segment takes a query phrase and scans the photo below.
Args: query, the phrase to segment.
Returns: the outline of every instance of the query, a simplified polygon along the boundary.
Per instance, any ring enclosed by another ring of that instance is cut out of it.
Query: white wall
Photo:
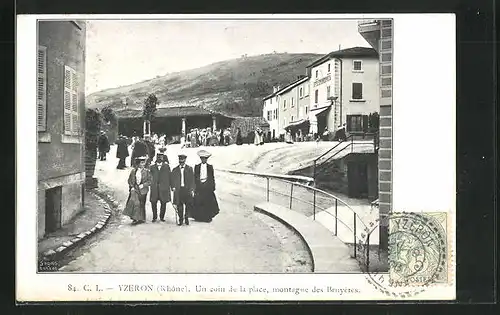
[[[330,103],[327,99],[327,87],[330,86],[330,95],[333,96],[334,94],[334,68],[335,62],[332,58],[332,60],[328,60],[323,63],[312,68],[311,74],[310,85],[310,108],[314,108],[315,106],[320,107]],[[327,76],[330,75],[330,80],[317,85],[316,87],[314,84],[315,82]],[[318,90],[318,104],[315,103],[315,91]],[[328,66],[330,63],[330,71],[328,71]],[[316,72],[318,72],[318,77],[316,77]]]
[[[358,114],[368,115],[373,112],[380,112],[379,83],[379,63],[378,58],[343,58],[342,73],[342,120],[345,124],[347,115]],[[362,83],[363,85],[362,92],[364,102],[357,102],[352,100],[352,83]],[[353,70],[353,60],[362,60],[362,71],[358,72]]]
[[[263,111],[263,116],[265,120],[269,122],[271,134],[273,133],[273,130],[275,130],[275,134],[277,135],[279,134],[278,123],[278,119],[274,119],[272,115],[271,116],[271,120],[267,120],[267,112],[269,111],[273,111],[278,108],[277,105],[276,98],[272,96],[272,100],[271,98],[265,100],[264,102]],[[279,117],[279,112],[278,115]]]

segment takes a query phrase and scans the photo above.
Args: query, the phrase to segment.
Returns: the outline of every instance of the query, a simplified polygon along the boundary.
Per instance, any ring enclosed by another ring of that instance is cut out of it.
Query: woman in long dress
[[[200,164],[195,165],[194,176],[195,174],[195,186],[194,209],[191,210],[190,216],[197,221],[206,222],[211,222],[214,217],[219,213],[219,208],[215,193],[215,183],[213,166],[207,163],[207,161],[211,154],[204,150],[200,150],[198,154],[201,160]]]
[[[236,143],[238,145],[242,145],[243,143],[241,132],[241,129],[239,128],[237,128]]]
[[[147,156],[143,156],[135,158],[134,163],[134,167],[131,172],[128,179],[129,191],[129,197],[122,215],[130,216],[133,225],[137,224],[144,223],[146,219],[146,214],[145,209],[146,199],[151,183],[151,175],[148,169],[145,168]]]

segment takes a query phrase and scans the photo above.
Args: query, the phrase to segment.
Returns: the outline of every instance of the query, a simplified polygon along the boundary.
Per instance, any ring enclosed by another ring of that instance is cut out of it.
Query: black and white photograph
[[[36,275],[86,275],[96,277],[119,274],[162,276],[213,274],[223,276],[238,275],[315,274],[344,277],[341,282],[307,288],[282,285],[262,287],[251,285],[175,285],[156,286],[132,282],[104,285],[66,283],[67,291],[97,294],[102,291],[150,291],[182,293],[253,294],[317,294],[324,299],[326,293],[364,297],[363,290],[347,283],[350,275],[362,277],[367,287],[387,298],[415,297],[430,283],[447,284],[450,280],[450,228],[453,209],[433,207],[427,209],[395,208],[393,198],[394,152],[393,105],[393,72],[393,56],[398,25],[390,15],[377,17],[307,18],[306,14],[301,19],[282,17],[230,17],[100,18],[96,16],[36,19],[36,212],[32,212],[36,223]],[[404,283],[412,292],[388,288],[379,275],[387,275],[386,281]]]

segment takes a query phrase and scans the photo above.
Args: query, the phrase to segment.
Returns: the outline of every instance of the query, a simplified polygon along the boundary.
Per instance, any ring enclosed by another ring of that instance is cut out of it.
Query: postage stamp
[[[390,284],[397,286],[424,286],[433,283],[446,283],[447,279],[447,252],[446,229],[446,213],[395,213],[389,217],[389,266]]]
[[[386,219],[389,227],[388,244],[388,272],[374,272],[366,271],[368,282],[381,292],[390,297],[403,298],[413,297],[423,292],[428,288],[435,285],[445,285],[449,284],[448,268],[450,259],[447,222],[448,217],[446,212],[427,212],[423,213],[401,212],[395,212],[388,215]],[[372,225],[377,226],[379,221]]]

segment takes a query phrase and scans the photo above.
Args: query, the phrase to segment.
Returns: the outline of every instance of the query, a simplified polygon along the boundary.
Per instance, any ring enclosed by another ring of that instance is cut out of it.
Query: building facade
[[[83,209],[84,197],[85,166],[84,159],[85,83],[85,51],[86,27],[84,21],[39,21],[38,25],[37,74],[37,103],[38,165],[38,237],[41,238],[46,234],[54,231],[72,219],[77,213]]]
[[[279,86],[274,86],[273,89],[273,93],[267,96],[263,100],[263,115],[262,117],[266,120],[269,125],[269,131],[271,134],[271,139],[275,139],[279,137],[279,114],[278,110],[279,98],[276,94],[279,89]]]
[[[278,108],[278,128],[280,136],[285,134],[288,129],[292,128],[295,135],[295,128],[297,123],[300,122],[300,116],[303,111],[300,107],[300,105],[304,105],[304,102],[300,103],[300,97],[299,95],[300,87],[304,85],[308,81],[308,77],[304,76],[300,76],[297,80],[284,87],[275,94],[278,96],[279,105]]]
[[[349,132],[367,132],[369,114],[379,112],[379,88],[378,84],[379,74],[378,52],[374,48],[355,47],[332,52],[317,60],[308,66],[308,73],[310,77],[310,102],[309,119],[311,123],[311,133],[322,133],[326,130],[333,132],[345,123]]]
[[[378,157],[379,177],[378,175],[379,189],[380,236],[380,248],[388,249],[388,223],[386,219],[392,208],[392,93],[392,70],[393,38],[393,20],[364,20],[358,22],[358,31],[373,48],[378,51],[380,67],[379,73],[380,121],[379,131],[380,139]]]

